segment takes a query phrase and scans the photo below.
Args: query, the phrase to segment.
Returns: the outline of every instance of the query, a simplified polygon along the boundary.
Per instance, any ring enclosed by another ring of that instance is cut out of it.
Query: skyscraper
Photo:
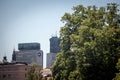
[[[43,67],[43,52],[44,51],[40,50],[40,43],[19,43],[18,46],[18,51],[15,51],[15,49],[13,50],[12,61],[15,62],[13,61],[18,62],[25,62],[29,65],[32,63],[36,63],[42,67]]]
[[[58,53],[60,50],[60,40],[57,36],[53,36],[55,37],[50,38],[50,53]]]
[[[50,53],[47,53],[47,61],[46,59],[47,63],[47,67],[50,68],[56,59],[56,56],[59,51],[60,53],[60,40],[57,36],[53,36],[55,37],[50,38]]]

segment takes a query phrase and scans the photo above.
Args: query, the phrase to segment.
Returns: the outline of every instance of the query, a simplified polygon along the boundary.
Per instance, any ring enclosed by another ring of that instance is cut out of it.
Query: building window
[[[6,75],[3,75],[3,78],[6,78]]]
[[[25,68],[25,71],[27,71],[27,68]]]
[[[11,78],[11,74],[8,74],[8,78]]]
[[[25,79],[27,77],[26,73],[25,75]]]
[[[17,74],[13,74],[15,75],[12,77],[17,78],[18,77]]]

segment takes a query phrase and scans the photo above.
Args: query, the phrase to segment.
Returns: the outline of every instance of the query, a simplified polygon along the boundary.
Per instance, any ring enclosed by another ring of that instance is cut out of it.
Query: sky
[[[73,6],[81,5],[86,6],[95,5],[99,7],[100,6],[106,6],[107,2],[108,3],[114,2],[119,4],[120,2],[120,0],[0,0],[0,61],[2,61],[3,57],[4,56],[6,55],[9,62],[10,60],[11,62],[13,49],[18,50],[18,43],[24,43],[37,42],[41,44],[41,50],[43,50],[44,54],[43,64],[45,69],[46,65],[46,54],[49,53],[50,46],[49,39],[57,34],[59,38],[59,32],[61,27],[65,24],[61,22],[61,18],[66,12],[70,13],[74,12],[72,10]]]

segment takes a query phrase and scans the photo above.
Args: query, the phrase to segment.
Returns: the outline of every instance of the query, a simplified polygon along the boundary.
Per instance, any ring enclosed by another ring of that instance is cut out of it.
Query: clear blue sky
[[[18,50],[18,43],[24,43],[35,42],[39,42],[41,45],[41,50],[43,50],[44,54],[44,68],[46,64],[46,53],[49,53],[49,38],[51,38],[51,35],[55,35],[57,31],[58,36],[59,34],[60,27],[64,25],[60,20],[62,16],[63,16],[65,12],[71,13],[72,11],[72,7],[80,4],[86,6],[92,5],[101,6],[107,6],[105,5],[109,2],[113,2],[120,3],[120,0],[0,0],[0,61],[2,61],[3,56],[6,55],[9,61],[11,61],[13,48],[16,48],[14,49]]]

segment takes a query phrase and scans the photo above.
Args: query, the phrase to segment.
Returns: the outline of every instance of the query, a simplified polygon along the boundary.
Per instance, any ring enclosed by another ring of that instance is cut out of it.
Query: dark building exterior
[[[60,50],[60,39],[59,38],[55,36],[55,37],[50,38],[50,53],[58,53]]]
[[[18,49],[21,50],[40,50],[40,43],[19,43],[18,45]]]
[[[52,65],[56,59],[56,56],[59,51],[60,53],[60,40],[57,36],[53,36],[55,37],[50,38],[50,53],[47,53],[47,61],[46,59],[47,63],[47,67],[50,68],[51,68]]]
[[[20,51],[15,51],[15,49],[13,50],[12,61],[15,62],[25,62],[29,65],[31,65],[31,63],[36,63],[42,67],[43,67],[43,52],[44,51],[40,50],[40,44],[38,43],[19,43],[18,46],[18,50]]]

